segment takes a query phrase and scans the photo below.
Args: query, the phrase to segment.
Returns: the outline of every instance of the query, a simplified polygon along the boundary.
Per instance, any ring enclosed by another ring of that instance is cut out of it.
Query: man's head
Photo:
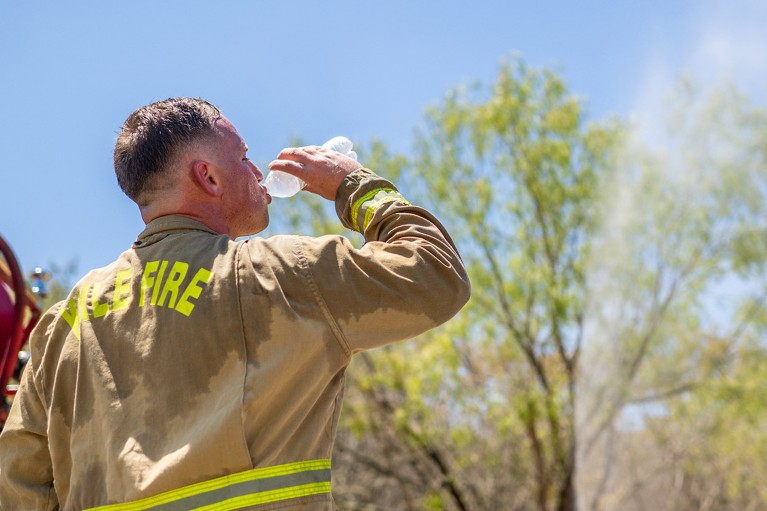
[[[114,165],[119,185],[129,198],[141,206],[145,204],[152,193],[164,188],[168,172],[181,152],[191,144],[202,139],[209,139],[216,136],[215,121],[222,117],[219,109],[205,100],[188,98],[172,98],[141,107],[131,114],[125,122],[116,141],[114,152]]]
[[[115,170],[119,185],[128,196],[138,204],[146,221],[168,214],[181,214],[201,220],[216,231],[235,237],[257,233],[268,225],[268,197],[260,182],[264,175],[246,156],[247,146],[235,128],[221,113],[219,109],[205,100],[186,98],[173,98],[138,108],[125,122],[115,144],[114,157]]]

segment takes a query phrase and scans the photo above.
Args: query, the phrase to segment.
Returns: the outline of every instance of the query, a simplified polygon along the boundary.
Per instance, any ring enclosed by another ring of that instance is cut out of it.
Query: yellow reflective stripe
[[[397,201],[407,203],[401,195],[397,194],[399,196],[386,196],[378,200],[367,207],[362,227],[362,232],[366,229],[376,211],[384,204],[389,202],[393,202]]]
[[[194,508],[193,511],[235,511],[246,506],[252,506],[271,503],[296,498],[331,492],[331,482],[322,482],[304,485],[278,490],[272,490],[234,498],[218,503],[202,507]]]
[[[128,503],[114,504],[90,508],[85,511],[173,511],[177,510],[192,511],[233,511],[247,505],[257,505],[300,497],[331,492],[330,459],[319,459],[253,469],[194,484]],[[307,478],[321,479],[317,481],[303,482],[297,484],[286,484],[282,487],[251,492],[248,485],[258,482],[267,484],[271,482],[278,485]],[[225,493],[225,498],[216,500],[215,492]],[[243,491],[238,496],[237,491]],[[185,499],[185,503],[178,502]]]
[[[351,217],[354,228],[359,231],[360,229],[357,220],[358,213],[363,203],[373,198],[376,194],[382,191],[387,192],[395,191],[389,188],[388,188],[378,188],[380,189],[375,189],[367,193],[361,197],[353,204],[351,212]]]
[[[355,201],[351,210],[351,218],[353,226],[357,231],[362,232],[368,225],[375,211],[384,203],[394,201],[398,201],[409,204],[397,190],[390,188],[379,188],[370,191]],[[363,221],[360,226],[359,218],[362,211]],[[380,199],[375,200],[378,195],[382,195]]]

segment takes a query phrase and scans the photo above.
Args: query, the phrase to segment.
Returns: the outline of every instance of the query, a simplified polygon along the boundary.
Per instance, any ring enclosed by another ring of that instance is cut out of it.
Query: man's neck
[[[140,210],[143,222],[146,224],[159,217],[171,215],[178,215],[193,219],[202,223],[215,232],[222,234],[229,234],[228,229],[226,224],[220,216],[216,214],[215,208],[205,210],[205,208],[191,207],[180,205],[160,207],[156,204],[152,204],[145,206],[140,206]]]

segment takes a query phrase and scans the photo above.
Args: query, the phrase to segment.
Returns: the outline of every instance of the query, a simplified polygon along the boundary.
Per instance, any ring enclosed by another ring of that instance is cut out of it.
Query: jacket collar
[[[201,222],[181,215],[167,215],[155,219],[149,222],[133,244],[134,249],[150,245],[158,241],[175,232],[186,231],[201,231],[216,235],[221,235],[214,231]]]

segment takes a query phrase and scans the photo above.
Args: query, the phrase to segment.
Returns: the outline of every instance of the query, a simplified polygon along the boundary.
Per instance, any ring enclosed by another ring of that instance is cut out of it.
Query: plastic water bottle
[[[280,171],[271,171],[263,182],[263,186],[266,188],[268,193],[273,197],[285,198],[293,196],[307,185],[304,181],[290,174]]]
[[[293,196],[307,185],[304,181],[290,174],[279,171],[271,171],[266,178],[263,185],[272,197],[284,198]],[[352,142],[348,138],[341,136],[337,136],[326,142],[322,147],[328,149],[344,154],[356,160],[357,156],[356,152],[352,150],[353,146]]]
[[[352,150],[353,146],[352,142],[347,138],[343,136],[337,136],[324,143],[321,148],[323,148],[338,152],[345,155],[357,160],[357,156],[356,152]]]

